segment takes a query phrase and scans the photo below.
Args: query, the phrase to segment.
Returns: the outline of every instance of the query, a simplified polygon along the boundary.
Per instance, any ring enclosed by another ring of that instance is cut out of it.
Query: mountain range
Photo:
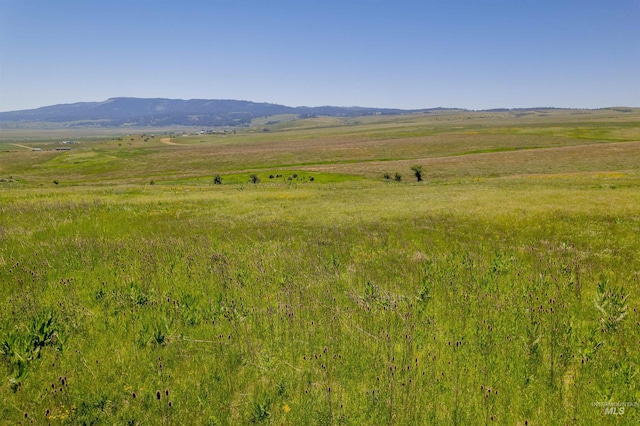
[[[9,125],[18,126],[25,123],[54,124],[63,122],[67,126],[78,127],[165,126],[245,126],[250,124],[252,119],[280,114],[293,114],[303,118],[321,115],[328,116],[353,117],[371,115],[386,115],[425,112],[430,110],[410,110],[379,108],[323,106],[319,107],[293,107],[269,103],[260,103],[237,100],[212,100],[200,99],[182,100],[176,99],[119,97],[100,102],[85,102],[47,106],[35,109],[5,112],[0,112],[0,126],[5,127]]]

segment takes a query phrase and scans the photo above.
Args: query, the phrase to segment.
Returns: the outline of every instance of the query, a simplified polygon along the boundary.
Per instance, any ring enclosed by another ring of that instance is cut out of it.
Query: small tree
[[[396,172],[394,177],[395,181],[400,182],[402,178],[401,174],[400,174],[397,172]]]
[[[220,175],[218,174],[217,173],[214,177],[214,184],[222,184],[222,179]]]
[[[423,167],[420,165],[415,165],[411,167],[412,172],[413,171],[416,178],[418,182],[422,181]]]
[[[260,181],[259,177],[255,174],[251,174],[250,177],[250,181],[255,184],[259,183]]]
[[[386,180],[390,180],[391,178],[391,177],[390,173],[386,172],[383,175],[384,179]]]

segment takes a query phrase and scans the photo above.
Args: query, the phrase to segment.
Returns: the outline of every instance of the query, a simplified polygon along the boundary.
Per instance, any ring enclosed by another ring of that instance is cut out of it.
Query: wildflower
[[[289,405],[288,404],[284,404],[283,409],[284,412],[287,413],[291,411],[291,409]]]

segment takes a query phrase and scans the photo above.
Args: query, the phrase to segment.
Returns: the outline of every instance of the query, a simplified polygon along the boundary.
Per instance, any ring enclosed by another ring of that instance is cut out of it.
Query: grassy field
[[[458,112],[350,119],[264,119],[253,128],[209,134],[88,134],[69,146],[43,134],[0,133],[0,424],[281,424],[285,425],[470,424],[638,424],[640,413],[640,109],[619,109],[590,111]],[[423,182],[417,182],[410,167],[423,166]]]

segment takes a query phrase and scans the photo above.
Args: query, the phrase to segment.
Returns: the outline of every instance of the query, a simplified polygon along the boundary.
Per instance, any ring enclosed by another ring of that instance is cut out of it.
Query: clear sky
[[[545,106],[589,108],[612,106],[640,106],[640,0],[396,0],[392,1],[372,0],[211,0],[207,1],[113,0],[0,0],[0,112],[55,104],[102,100],[118,96],[223,99],[237,99],[301,106],[327,105],[414,108],[459,107],[474,109]]]

